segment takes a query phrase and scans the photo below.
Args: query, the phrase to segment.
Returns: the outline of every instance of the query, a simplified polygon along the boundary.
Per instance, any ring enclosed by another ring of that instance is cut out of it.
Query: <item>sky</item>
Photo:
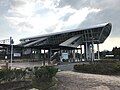
[[[73,29],[82,28],[91,26],[99,24],[108,22],[112,23],[112,30],[110,35],[103,44],[100,45],[100,50],[112,50],[112,48],[116,46],[119,47],[120,47],[120,21],[120,0],[0,0],[0,40],[8,39],[11,35],[16,45],[17,44],[21,42],[18,41],[22,38],[29,37],[33,36],[46,34],[68,30]]]

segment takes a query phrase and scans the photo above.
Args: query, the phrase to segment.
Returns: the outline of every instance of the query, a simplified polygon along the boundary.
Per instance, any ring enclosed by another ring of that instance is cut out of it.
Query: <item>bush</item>
[[[23,80],[26,74],[26,71],[21,69],[1,69],[0,72],[0,82],[6,82],[16,80]]]
[[[1,82],[3,82],[12,81],[14,78],[13,70],[7,69],[1,69],[0,72],[0,78]]]
[[[19,69],[15,69],[13,70],[16,81],[17,80],[25,79],[26,74],[26,70]]]
[[[33,73],[34,75],[32,76],[34,76],[32,81],[33,87],[37,88],[41,90],[47,90],[47,89],[55,84],[54,78],[53,78],[56,74],[58,71],[58,69],[53,67],[54,66],[44,66],[40,67],[34,67]]]
[[[103,60],[96,62],[95,63],[85,64],[78,64],[74,65],[74,70],[78,72],[89,73],[98,74],[113,75],[120,75],[120,61],[115,61],[117,62],[113,61],[108,62],[110,61],[106,62],[108,61],[101,61]]]
[[[117,71],[120,75],[120,62],[115,64],[114,65],[114,69],[117,74]]]
[[[106,60],[102,60],[94,61],[94,63],[115,63],[120,62],[120,61],[116,60],[108,59],[104,59]]]
[[[43,66],[39,68],[37,67],[34,68],[34,79],[38,81],[46,82],[47,81],[51,81],[52,79],[56,74],[58,70],[59,69],[52,67],[54,66]]]

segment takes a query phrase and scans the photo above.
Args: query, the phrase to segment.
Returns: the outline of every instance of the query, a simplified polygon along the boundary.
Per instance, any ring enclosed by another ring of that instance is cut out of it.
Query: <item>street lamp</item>
[[[12,45],[14,42],[12,38],[13,37],[10,37],[10,41],[11,53],[10,66],[12,69],[12,65],[13,55],[12,57],[13,53],[13,45]]]

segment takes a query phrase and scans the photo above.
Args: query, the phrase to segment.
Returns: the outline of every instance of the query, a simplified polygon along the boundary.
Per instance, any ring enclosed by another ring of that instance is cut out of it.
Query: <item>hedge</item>
[[[54,77],[58,71],[58,69],[53,67],[54,66],[43,66],[41,67],[27,68],[23,70],[24,69],[1,69],[0,72],[0,83],[4,84],[9,82],[18,81],[24,81],[28,80],[32,81],[33,88],[34,87],[36,87],[43,90],[43,88],[49,88],[49,87],[54,85],[55,84],[53,76]]]
[[[120,61],[115,61],[109,60],[111,61],[106,60],[108,61],[100,60],[102,61],[99,61],[87,64],[78,64],[74,65],[74,70],[78,72],[88,73],[97,74],[112,75],[120,75]]]
[[[56,83],[55,79],[54,78],[54,77],[58,71],[58,69],[53,67],[54,66],[44,66],[40,67],[35,67],[33,71],[33,76],[32,81],[33,87],[41,90],[48,90],[49,87],[50,89],[50,87],[55,85]]]
[[[35,80],[44,82],[47,81],[51,81],[54,76],[55,76],[58,71],[58,69],[53,67],[54,66],[43,66],[41,67],[35,67],[33,73],[34,71],[34,78]]]
[[[12,81],[24,80],[26,75],[26,71],[21,69],[0,69],[0,83],[4,82],[2,83]]]

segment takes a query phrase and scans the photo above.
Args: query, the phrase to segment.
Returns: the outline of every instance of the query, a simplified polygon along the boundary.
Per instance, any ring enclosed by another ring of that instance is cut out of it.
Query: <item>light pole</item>
[[[10,41],[11,53],[10,66],[12,69],[12,65],[13,55],[13,45],[12,45],[14,42],[12,38],[13,37],[10,37]]]

